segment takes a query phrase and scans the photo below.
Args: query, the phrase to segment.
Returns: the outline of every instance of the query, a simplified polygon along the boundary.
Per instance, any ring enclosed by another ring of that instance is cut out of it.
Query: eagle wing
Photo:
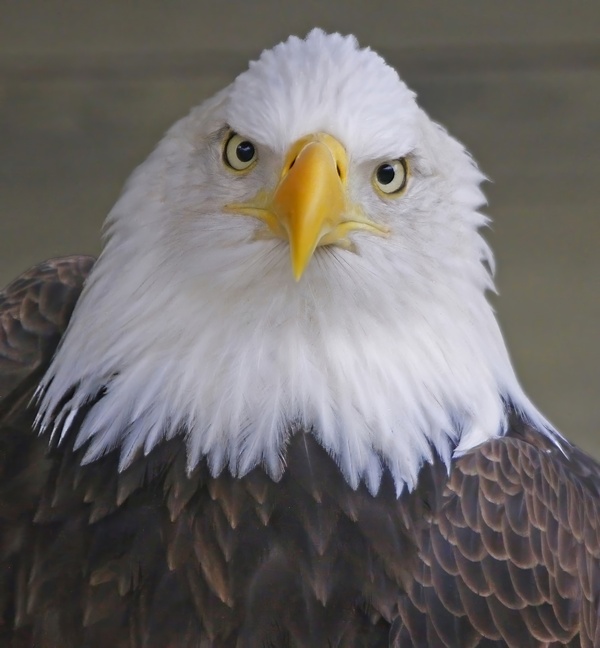
[[[85,256],[74,256],[47,261],[34,267],[22,275],[0,293],[0,646],[13,646],[13,630],[25,617],[24,600],[18,601],[14,598],[18,580],[25,576],[18,554],[27,544],[25,538],[47,476],[47,464],[44,454],[45,441],[40,442],[32,427],[34,412],[28,406],[66,328],[84,283],[94,262],[93,258]],[[26,632],[17,639],[24,642]]]
[[[401,603],[398,636],[400,646],[507,646],[513,648],[560,646],[600,646],[598,607],[600,600],[600,465],[567,442],[562,449],[521,421],[515,419],[507,436],[490,441],[454,461],[451,473],[420,542],[420,563]]]
[[[0,293],[0,416],[30,394],[41,378],[66,328],[77,300],[81,292],[83,284],[95,260],[87,256],[71,256],[47,261],[34,267],[23,274]]]

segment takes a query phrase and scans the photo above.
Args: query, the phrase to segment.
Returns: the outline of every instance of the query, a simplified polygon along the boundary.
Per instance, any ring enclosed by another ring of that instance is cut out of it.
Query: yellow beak
[[[294,276],[298,281],[304,272],[316,248],[326,236],[332,232],[342,221],[346,205],[345,189],[342,178],[347,168],[347,158],[343,147],[331,136],[323,134],[305,138],[293,145],[286,158],[281,179],[272,199],[271,210],[287,234],[290,245],[291,264]]]
[[[349,232],[356,229],[366,229],[379,234],[387,234],[386,228],[369,221],[358,206],[349,204],[346,191],[346,181],[348,170],[348,159],[344,147],[333,137],[325,133],[317,133],[303,138],[292,145],[285,159],[278,185],[271,196],[262,192],[249,204],[228,204],[228,210],[256,217],[266,223],[271,235],[289,240],[292,271],[296,281],[300,280],[318,246],[331,245],[352,249],[352,244],[348,236]]]

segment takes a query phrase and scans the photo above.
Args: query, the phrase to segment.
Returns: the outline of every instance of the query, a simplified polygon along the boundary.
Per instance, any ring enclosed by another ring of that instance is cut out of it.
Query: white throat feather
[[[421,465],[436,453],[448,464],[453,456],[506,431],[508,402],[544,433],[555,434],[520,389],[485,291],[492,289],[492,254],[478,231],[487,221],[479,211],[485,200],[478,186],[483,178],[464,149],[417,107],[413,95],[376,53],[358,49],[355,40],[314,30],[303,40],[293,38],[264,54],[230,86],[176,124],[145,163],[134,174],[108,218],[105,247],[89,279],[58,352],[41,385],[40,426],[64,436],[76,413],[104,390],[81,424],[77,445],[89,444],[85,461],[92,461],[113,448],[120,448],[122,469],[136,455],[177,434],[185,435],[190,470],[205,456],[214,475],[225,468],[240,476],[261,463],[275,480],[283,474],[286,437],[297,428],[310,430],[336,460],[352,488],[364,481],[373,494],[378,490],[383,468],[390,469],[398,491],[414,487]],[[297,138],[316,131],[329,132],[345,145],[350,157],[349,190],[354,201],[391,231],[386,239],[362,231],[352,235],[356,250],[319,247],[300,282],[295,282],[290,271],[288,247],[284,240],[257,238],[254,219],[225,213],[224,204],[249,197],[276,182],[276,170],[288,146]],[[242,180],[223,169],[221,134],[228,127],[254,140],[262,154],[255,170]],[[371,189],[372,168],[390,156],[407,156],[412,172],[405,196],[386,202]]]

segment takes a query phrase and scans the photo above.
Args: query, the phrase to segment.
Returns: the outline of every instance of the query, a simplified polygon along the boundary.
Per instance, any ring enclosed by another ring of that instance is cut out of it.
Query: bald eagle
[[[23,274],[0,295],[0,645],[14,648],[397,647],[543,647],[600,645],[600,466],[562,438],[528,400],[516,378],[486,293],[493,288],[493,257],[479,231],[486,223],[480,171],[461,145],[428,118],[395,71],[370,49],[359,49],[355,39],[313,31],[304,39],[292,38],[259,56],[233,83],[177,122],[131,178],[108,218],[100,258],[72,257],[48,261]]]

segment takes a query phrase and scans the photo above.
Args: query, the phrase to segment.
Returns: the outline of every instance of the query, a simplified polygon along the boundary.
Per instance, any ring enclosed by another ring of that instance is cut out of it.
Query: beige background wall
[[[248,60],[291,33],[304,34],[312,25],[357,34],[361,42],[382,52],[416,91],[424,108],[467,145],[493,182],[486,188],[495,225],[487,234],[497,254],[500,299],[494,299],[516,366],[527,391],[564,433],[600,457],[600,299],[600,208],[600,3],[579,1],[507,0],[500,2],[466,0],[283,2],[228,0],[217,2],[64,2],[41,0],[25,3],[0,0],[0,285],[28,266],[47,257],[69,253],[99,251],[99,227],[131,169],[143,159],[169,124],[242,71]]]

